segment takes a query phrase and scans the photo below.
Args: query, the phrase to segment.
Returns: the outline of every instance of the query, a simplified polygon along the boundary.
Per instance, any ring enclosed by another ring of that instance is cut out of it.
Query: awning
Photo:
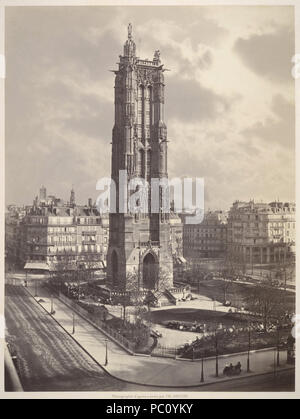
[[[49,267],[47,263],[43,263],[27,262],[24,267],[24,269],[26,269],[31,270],[29,269],[36,270],[45,270],[49,271]]]

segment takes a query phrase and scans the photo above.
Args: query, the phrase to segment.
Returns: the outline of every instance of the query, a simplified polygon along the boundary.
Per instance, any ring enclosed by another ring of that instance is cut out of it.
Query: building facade
[[[245,202],[235,201],[229,211],[228,224],[228,252],[231,257],[249,264],[261,264],[259,265],[285,263],[293,260],[294,256],[296,231],[295,226],[295,204],[279,202],[265,203]]]
[[[213,258],[224,258],[226,250],[227,232],[227,214],[222,211],[210,211],[205,213],[203,221],[199,224],[184,224],[183,241],[184,257],[188,259]]]
[[[158,179],[167,178],[167,129],[164,119],[164,69],[161,63],[159,51],[155,51],[153,60],[141,60],[136,55],[136,46],[132,36],[132,27],[128,25],[128,38],[124,46],[124,54],[120,57],[119,68],[115,72],[115,121],[112,138],[112,178],[117,186],[116,197],[116,213],[110,213],[110,234],[107,260],[108,264],[108,279],[112,285],[124,290],[128,288],[128,276],[136,274],[137,288],[142,289],[154,289],[164,279],[164,287],[171,287],[173,280],[173,265],[170,232],[169,214],[161,210],[162,206],[161,186],[159,192],[158,211],[152,212],[150,207],[151,197],[150,187],[145,196],[139,198],[137,202],[142,199],[146,199],[146,209],[122,212],[119,206],[120,190],[119,176],[121,171],[125,172],[128,180],[125,184],[125,188],[129,196],[133,193],[128,187],[130,180],[138,178],[149,182],[154,178]],[[138,185],[134,193],[139,191]]]
[[[33,205],[18,209],[10,208],[6,214],[5,235],[6,261],[15,267],[42,271],[69,270],[77,270],[79,266],[84,269],[106,271],[106,257],[108,248],[109,228],[109,219],[107,215],[101,215],[90,199],[88,205],[75,205],[75,192],[72,188],[70,202],[62,205],[62,200],[42,194],[42,199],[35,199]]]
[[[173,261],[177,261],[175,260],[183,257],[183,224],[181,218],[176,213],[172,212],[171,211],[169,219],[170,227],[170,240],[173,258]]]
[[[22,222],[22,232],[20,258],[23,263],[39,263],[40,266],[45,266],[45,270],[76,270],[79,263],[86,268],[91,270],[104,269],[106,265],[106,258],[108,242],[108,218],[101,216],[95,207],[80,206],[76,207],[60,207],[45,206],[41,207],[33,207],[30,211],[24,218]]]
[[[26,214],[25,207],[8,206],[7,211],[5,214],[5,265],[6,269],[11,269],[15,268],[19,266],[20,258],[21,241],[22,231],[22,220]]]

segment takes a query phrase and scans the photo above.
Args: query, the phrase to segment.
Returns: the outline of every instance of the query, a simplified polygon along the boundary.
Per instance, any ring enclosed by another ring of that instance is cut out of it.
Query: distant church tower
[[[118,186],[119,170],[126,171],[128,180],[137,177],[145,179],[150,183],[151,178],[167,178],[167,128],[164,122],[164,70],[160,60],[160,51],[155,51],[153,60],[143,60],[136,57],[136,46],[132,36],[132,27],[129,23],[128,30],[128,38],[125,43],[123,56],[120,56],[119,68],[115,72],[115,121],[112,137],[112,178]],[[168,288],[173,286],[173,266],[170,236],[169,214],[162,211],[162,191],[160,187],[158,206],[160,210],[153,214],[149,204],[149,212],[136,214],[130,213],[124,214],[119,212],[119,195],[117,186],[117,213],[110,215],[110,235],[107,259],[107,276],[112,285],[124,290],[130,288],[129,279],[136,278],[138,289],[149,289]]]
[[[72,187],[70,195],[70,206],[73,207],[75,206],[75,192],[73,186]]]

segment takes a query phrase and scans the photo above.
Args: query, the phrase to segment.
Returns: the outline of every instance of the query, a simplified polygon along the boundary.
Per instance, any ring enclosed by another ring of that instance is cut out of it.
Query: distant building
[[[63,204],[61,200],[53,196],[46,196],[46,200],[40,203],[38,196],[34,201],[33,205],[18,207],[14,205],[8,205],[5,220],[5,245],[7,266],[31,269],[37,271],[76,270],[79,265],[92,270],[106,270],[106,261],[109,238],[109,216],[100,214],[90,198],[87,206],[75,205],[75,193],[72,188],[71,194],[74,198],[69,204]],[[170,213],[170,235],[169,240],[176,278],[184,265],[183,250],[183,225],[179,216],[174,213]]]
[[[173,258],[183,257],[183,224],[180,217],[175,213],[171,212],[170,215],[169,219],[170,227],[170,240],[172,251]]]
[[[79,266],[94,270],[106,270],[106,257],[108,245],[109,229],[109,216],[100,215],[96,207],[92,206],[90,200],[88,206],[75,206],[75,195],[72,188],[71,196],[74,196],[72,203],[65,205],[62,200],[53,197],[45,196],[44,192],[35,200],[32,206],[20,208],[9,206],[5,222],[5,236],[6,260],[10,266],[30,269],[42,271],[48,271],[60,269],[75,270]],[[39,203],[41,196],[43,200]]]
[[[295,230],[295,203],[274,202],[268,203],[256,203],[253,201],[245,202],[235,201],[229,211],[227,240],[228,242],[228,254],[232,257],[249,264],[266,264],[283,263],[291,261],[294,257],[296,228]]]
[[[22,220],[25,215],[25,207],[18,207],[15,205],[11,205],[7,207],[7,211],[5,214],[5,258],[6,268],[10,267],[14,268],[18,265],[20,257],[21,238],[22,224]]]
[[[47,198],[47,191],[45,186],[43,185],[42,185],[39,192],[39,203],[45,203]]]
[[[205,213],[203,221],[198,224],[184,224],[183,233],[183,253],[184,257],[189,259],[212,258],[223,258],[225,254],[226,250],[227,224],[227,214],[223,211],[210,211]]]
[[[182,278],[183,272],[186,266],[186,261],[183,255],[183,223],[179,215],[171,211],[169,220],[170,226],[170,240],[172,252],[173,260],[173,270],[174,280],[181,280]]]
[[[72,187],[70,195],[70,206],[73,207],[74,207],[76,203],[75,200],[75,192],[73,188],[74,187]]]
[[[55,270],[59,267],[63,266],[67,269],[73,270],[77,268],[78,263],[83,264],[87,268],[95,270],[106,268],[106,257],[108,242],[108,217],[101,216],[96,208],[91,208],[83,206],[78,206],[74,208],[65,206],[44,206],[42,207],[34,207],[27,213],[22,222],[22,234],[20,254],[20,261],[25,267],[27,263],[33,264],[38,263],[42,270]]]

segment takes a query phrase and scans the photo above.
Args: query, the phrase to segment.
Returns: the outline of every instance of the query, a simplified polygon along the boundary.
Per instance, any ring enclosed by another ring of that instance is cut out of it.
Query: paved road
[[[211,392],[270,392],[295,392],[295,375],[293,370],[289,370],[287,371],[279,371],[275,377],[273,374],[264,375],[253,377],[242,378],[237,381],[231,381],[224,383],[218,383],[207,386],[201,390]],[[295,398],[299,398],[296,395]]]
[[[108,376],[56,323],[51,317],[45,313],[21,286],[6,285],[6,297],[5,312],[8,341],[12,342],[17,351],[19,372],[24,391],[53,391],[96,390],[120,390],[124,387],[123,383]]]
[[[181,361],[168,358],[164,358],[133,356],[128,354],[116,344],[109,340],[108,345],[108,355],[109,361],[105,368],[110,374],[121,379],[137,383],[141,385],[145,384],[163,386],[189,386],[198,385],[200,378],[200,362]],[[76,329],[74,337],[101,365],[104,365],[106,349],[106,339],[105,335],[90,324],[80,316],[76,316]],[[260,373],[272,372],[274,367],[274,350],[267,350],[265,351],[259,351],[251,354],[250,365],[251,369],[255,374]],[[70,333],[72,329],[72,317],[73,311],[56,298],[53,298],[55,310],[54,318]],[[232,354],[224,359],[219,356],[219,365],[220,377],[216,380],[219,382],[227,378],[221,373],[226,363],[230,362],[234,363],[241,362],[243,371],[241,375],[248,375],[246,371],[247,354]],[[216,381],[215,374],[215,358],[204,360],[205,382],[211,382]],[[50,310],[51,303],[49,290],[44,287],[40,287],[39,292],[39,300],[41,296],[43,300],[41,303],[46,310]],[[286,367],[285,360],[287,354],[283,353],[280,356],[281,365],[280,369]],[[30,286],[28,289],[34,294],[34,289]]]
[[[123,383],[110,377],[82,351],[68,334],[61,329],[53,319],[29,295],[23,287],[9,285],[7,289],[6,308],[6,320],[9,334],[17,348],[20,365],[21,377],[25,390],[38,391],[97,391],[187,391],[187,389],[179,386],[199,383],[200,363],[195,363],[165,359],[134,357],[127,355],[110,341],[109,346],[109,363],[107,367],[110,372],[126,380],[165,385],[165,388]],[[75,339],[80,340],[93,356],[103,365],[104,361],[105,347],[102,334],[78,316],[76,323]],[[244,376],[246,378],[230,383],[220,381],[209,386],[188,388],[188,391],[251,391],[247,386],[251,384],[254,388],[259,377]],[[70,310],[62,303],[55,299],[56,318],[67,330],[71,330],[72,323]],[[255,372],[262,370],[272,370],[270,355],[262,353],[252,357],[252,365]],[[214,360],[205,362],[205,382],[215,380],[210,370],[214,368]],[[45,289],[42,304],[46,309],[50,309],[50,302]],[[177,389],[168,388],[168,383],[178,385]],[[271,374],[268,385],[273,385],[274,378]],[[43,294],[40,289],[39,295]]]

